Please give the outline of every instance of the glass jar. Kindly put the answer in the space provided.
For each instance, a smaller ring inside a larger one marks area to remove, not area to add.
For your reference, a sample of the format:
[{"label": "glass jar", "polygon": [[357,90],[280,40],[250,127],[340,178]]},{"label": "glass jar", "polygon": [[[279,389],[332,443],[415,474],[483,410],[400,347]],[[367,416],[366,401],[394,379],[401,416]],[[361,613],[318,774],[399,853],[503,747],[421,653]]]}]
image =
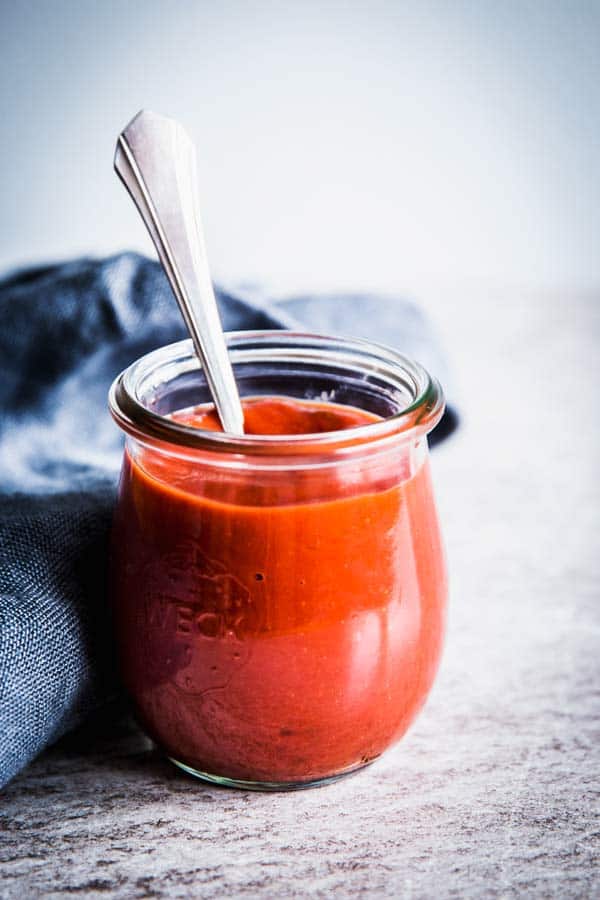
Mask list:
[{"label": "glass jar", "polygon": [[361,341],[279,331],[229,333],[226,339],[241,396],[277,395],[347,404],[375,414],[382,419],[350,429],[312,435],[235,436],[199,430],[169,419],[169,414],[210,400],[207,384],[189,341],[164,347],[141,358],[117,378],[110,391],[110,410],[127,437],[112,539],[111,564],[112,599],[122,675],[141,725],[177,766],[203,779],[231,786],[260,789],[296,788],[322,783],[369,764],[404,733],[427,697],[441,654],[447,593],[446,572],[429,473],[427,435],[443,414],[440,385],[418,365],[390,349]]}]

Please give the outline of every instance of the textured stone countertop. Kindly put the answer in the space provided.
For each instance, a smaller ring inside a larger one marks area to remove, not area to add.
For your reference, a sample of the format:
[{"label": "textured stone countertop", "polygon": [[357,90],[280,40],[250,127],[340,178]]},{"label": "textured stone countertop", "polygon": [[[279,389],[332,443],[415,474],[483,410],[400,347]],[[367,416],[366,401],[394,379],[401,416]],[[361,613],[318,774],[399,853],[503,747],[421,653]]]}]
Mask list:
[{"label": "textured stone countertop", "polygon": [[531,297],[496,291],[469,298],[448,298],[447,305],[434,310],[458,375],[464,422],[458,436],[434,452],[433,466],[451,570],[451,611],[445,657],[427,707],[402,742],[369,769],[327,787],[288,794],[253,794],[206,787],[171,768],[117,711],[51,749],[10,784],[0,798],[0,898],[64,897],[351,897],[600,897],[600,818],[599,814],[600,698],[599,405],[598,401],[600,297],[555,296]]}]

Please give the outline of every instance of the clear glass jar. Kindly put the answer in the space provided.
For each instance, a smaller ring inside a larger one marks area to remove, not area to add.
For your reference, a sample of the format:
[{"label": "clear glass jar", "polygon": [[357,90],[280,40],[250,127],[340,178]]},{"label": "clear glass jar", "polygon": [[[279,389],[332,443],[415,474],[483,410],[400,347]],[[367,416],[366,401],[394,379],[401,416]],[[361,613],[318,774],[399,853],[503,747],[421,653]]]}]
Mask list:
[{"label": "clear glass jar", "polygon": [[233,333],[226,337],[241,396],[278,395],[346,404],[379,415],[381,420],[347,430],[310,435],[233,436],[199,430],[169,419],[171,413],[209,401],[208,388],[189,341],[161,348],[139,359],[115,380],[110,393],[111,412],[127,437],[112,539],[111,566],[112,597],[122,674],[141,725],[176,765],[205,780],[232,786],[261,789],[295,788],[321,783],[369,764],[404,733],[426,699],[440,659],[447,593],[445,565],[430,479],[426,436],[443,414],[443,398],[439,385],[418,365],[390,349],[361,341],[279,331]]}]

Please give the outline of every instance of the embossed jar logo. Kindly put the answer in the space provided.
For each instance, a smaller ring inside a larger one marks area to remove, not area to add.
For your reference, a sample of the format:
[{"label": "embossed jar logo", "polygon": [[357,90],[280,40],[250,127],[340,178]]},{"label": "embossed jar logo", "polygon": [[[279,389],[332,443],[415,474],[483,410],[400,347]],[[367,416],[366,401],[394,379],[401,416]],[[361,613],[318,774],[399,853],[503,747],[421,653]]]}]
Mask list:
[{"label": "embossed jar logo", "polygon": [[199,693],[225,686],[247,660],[249,652],[243,640],[245,633],[256,626],[256,610],[249,591],[236,576],[228,572],[224,564],[207,556],[194,541],[187,540],[174,551],[153,562],[145,597],[144,624],[149,639],[148,646],[153,658],[147,660],[150,666],[161,671],[160,681],[170,681],[188,693]]}]

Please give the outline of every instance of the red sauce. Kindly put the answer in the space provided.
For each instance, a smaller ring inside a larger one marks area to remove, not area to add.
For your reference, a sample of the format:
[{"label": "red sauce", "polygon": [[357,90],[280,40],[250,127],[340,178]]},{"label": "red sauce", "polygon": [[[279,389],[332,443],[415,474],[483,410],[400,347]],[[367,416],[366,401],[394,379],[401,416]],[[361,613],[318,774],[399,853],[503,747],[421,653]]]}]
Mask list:
[{"label": "red sauce", "polygon": [[[323,402],[300,400],[283,397],[257,397],[243,399],[244,432],[249,435],[302,435],[329,432],[351,428],[380,420],[377,416],[355,407]],[[174,413],[171,418],[179,422],[205,430],[222,431],[219,419],[214,406],[203,407]]]},{"label": "red sauce", "polygon": [[[195,462],[144,449],[125,458],[113,540],[115,609],[123,675],[143,725],[168,755],[201,772],[250,781],[289,782],[311,781],[350,770],[375,758],[405,731],[424,701],[436,671],[441,648],[446,594],[445,570],[426,460],[411,474],[408,456],[398,451],[379,465],[365,459],[332,467],[289,472],[275,467],[261,471],[210,467],[201,454]],[[299,434],[344,429],[374,421],[376,417],[351,407],[271,397],[244,401],[246,431],[250,434]],[[174,414],[173,418],[208,430],[220,428],[213,410],[199,409]]]}]

